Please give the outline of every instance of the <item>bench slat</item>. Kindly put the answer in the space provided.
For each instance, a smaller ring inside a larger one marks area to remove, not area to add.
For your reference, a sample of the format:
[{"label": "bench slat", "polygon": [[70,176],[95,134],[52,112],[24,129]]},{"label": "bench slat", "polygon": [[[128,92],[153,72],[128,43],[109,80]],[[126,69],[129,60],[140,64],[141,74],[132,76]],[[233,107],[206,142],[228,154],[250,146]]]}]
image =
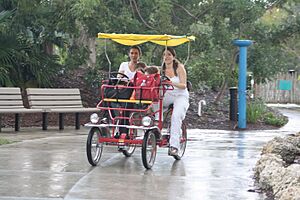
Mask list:
[{"label": "bench slat", "polygon": [[28,99],[32,101],[39,100],[81,100],[81,97],[79,95],[75,96],[74,95],[70,96],[34,96],[30,95],[29,97],[28,95]]},{"label": "bench slat", "polygon": [[6,105],[4,106],[9,105],[14,106],[15,105],[25,107],[23,105],[23,101],[0,101],[0,107],[2,105]]},{"label": "bench slat", "polygon": [[0,95],[7,94],[21,94],[20,88],[12,87],[1,87],[0,90]]},{"label": "bench slat", "polygon": [[17,106],[19,105],[0,105],[0,111],[3,109],[9,109],[7,108],[15,109],[20,108],[24,108],[24,106],[22,105]]},{"label": "bench slat", "polygon": [[22,100],[22,98],[20,94],[9,95],[5,94],[0,94],[0,101],[7,100]]},{"label": "bench slat", "polygon": [[85,109],[84,107],[80,106],[64,106],[66,105],[62,106],[42,106],[34,105],[36,106],[32,106],[31,109],[43,109],[47,112],[51,112],[53,108],[54,109],[59,109],[66,108],[75,109],[80,108],[81,110],[81,108]]},{"label": "bench slat", "polygon": [[55,106],[59,105],[64,106],[79,106],[83,107],[82,104],[82,102],[80,101],[74,100],[76,101],[31,101],[28,103],[32,106]]},{"label": "bench slat", "polygon": [[99,112],[100,110],[96,108],[65,108],[67,107],[61,108],[55,108],[51,107],[50,111],[52,112],[61,113],[73,113],[80,112],[78,113],[85,112]]},{"label": "bench slat", "polygon": [[40,113],[44,111],[43,109],[35,109],[19,108],[12,108],[10,107],[6,109],[0,109],[0,113]]},{"label": "bench slat", "polygon": [[80,93],[79,89],[69,88],[27,88],[26,90],[28,95],[70,95],[74,94],[76,95],[80,95]]}]

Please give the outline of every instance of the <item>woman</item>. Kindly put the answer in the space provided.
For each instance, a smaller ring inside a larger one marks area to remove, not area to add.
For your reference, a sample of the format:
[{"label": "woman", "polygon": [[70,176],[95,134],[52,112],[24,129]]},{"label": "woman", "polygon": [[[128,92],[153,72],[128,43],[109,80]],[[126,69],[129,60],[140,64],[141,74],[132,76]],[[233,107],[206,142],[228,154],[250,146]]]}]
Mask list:
[{"label": "woman", "polygon": [[119,72],[125,74],[131,80],[134,76],[136,72],[136,65],[139,61],[140,57],[142,53],[140,47],[136,46],[131,46],[129,51],[129,55],[130,61],[128,62],[122,62],[119,68]]},{"label": "woman", "polygon": [[176,53],[173,48],[167,47],[163,52],[163,61],[164,63],[162,69],[162,74],[170,78],[171,83],[174,87],[174,90],[168,90],[165,94],[163,103],[165,108],[166,107],[173,103],[173,111],[171,119],[170,140],[170,144],[169,155],[173,156],[178,154],[178,150],[180,146],[180,142],[181,126],[184,119],[189,106],[189,93],[187,89],[187,84],[186,86],[187,78],[186,71],[183,64],[179,62],[176,58]]},{"label": "woman", "polygon": [[[128,62],[122,62],[119,68],[119,72],[124,74],[131,80],[133,79],[135,74],[136,74],[136,66],[139,61],[140,57],[142,53],[140,47],[136,46],[131,46],[129,50],[129,57],[130,61]],[[120,105],[125,108],[129,109],[133,108],[134,104],[130,103],[121,103]],[[124,133],[128,134],[128,129],[124,127],[122,127],[119,129],[120,133],[118,134]],[[127,125],[129,124],[129,120],[127,119],[123,119],[121,122],[122,124]],[[124,117],[129,117],[130,113],[129,111],[125,111],[124,113]],[[122,77],[121,75],[118,77]],[[113,106],[115,106],[114,103]],[[118,137],[120,136],[115,136]]]}]

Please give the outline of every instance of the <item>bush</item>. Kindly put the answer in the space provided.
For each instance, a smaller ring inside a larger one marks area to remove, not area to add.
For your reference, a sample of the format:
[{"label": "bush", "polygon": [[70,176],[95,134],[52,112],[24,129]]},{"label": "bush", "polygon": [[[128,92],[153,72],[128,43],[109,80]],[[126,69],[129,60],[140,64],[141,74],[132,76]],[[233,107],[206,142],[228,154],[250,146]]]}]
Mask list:
[{"label": "bush", "polygon": [[247,122],[251,123],[255,123],[262,122],[268,125],[270,125],[280,127],[286,124],[288,120],[286,117],[276,113],[275,111],[267,107],[262,100],[257,99],[253,101],[250,101],[247,106]]},{"label": "bush", "polygon": [[259,122],[262,118],[267,109],[267,108],[263,101],[261,100],[253,100],[255,101],[250,101],[247,106],[247,122],[251,123],[255,123]]},{"label": "bush", "polygon": [[264,121],[266,124],[280,127],[286,124],[288,120],[284,117],[279,117],[275,115],[271,112],[269,112],[265,114],[264,117]]}]

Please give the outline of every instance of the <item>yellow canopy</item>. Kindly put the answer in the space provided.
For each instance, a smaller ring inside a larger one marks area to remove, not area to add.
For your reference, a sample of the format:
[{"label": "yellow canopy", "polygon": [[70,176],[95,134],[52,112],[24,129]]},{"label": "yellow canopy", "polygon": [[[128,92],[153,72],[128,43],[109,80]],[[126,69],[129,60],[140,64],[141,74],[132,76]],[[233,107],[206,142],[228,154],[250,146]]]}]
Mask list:
[{"label": "yellow canopy", "polygon": [[133,34],[117,34],[113,33],[113,34],[102,33],[98,33],[98,38],[109,39],[121,44],[130,46],[137,45],[147,42],[151,42],[159,45],[168,46],[177,46],[182,44],[186,42],[194,41],[196,37],[192,36],[183,36],[163,35],[153,35]]}]

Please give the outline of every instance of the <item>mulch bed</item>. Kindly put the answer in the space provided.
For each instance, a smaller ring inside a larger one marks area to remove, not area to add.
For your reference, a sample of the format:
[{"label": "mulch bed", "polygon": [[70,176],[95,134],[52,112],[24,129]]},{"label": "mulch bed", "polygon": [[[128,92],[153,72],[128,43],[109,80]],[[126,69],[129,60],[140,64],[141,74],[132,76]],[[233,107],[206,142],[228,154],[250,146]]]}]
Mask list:
[{"label": "mulch bed", "polygon": [[[215,105],[214,101],[218,93],[212,90],[200,92],[196,91],[190,93],[190,106],[185,119],[188,129],[208,129],[231,130],[236,130],[237,124],[229,120],[229,97],[226,93],[221,102]],[[83,103],[85,107],[95,107],[99,99],[99,90],[90,85],[88,85],[84,79],[85,73],[83,69],[78,69],[66,74],[60,75],[55,79],[53,87],[56,88],[80,88]],[[21,114],[21,127],[41,127],[42,123],[42,114]],[[247,124],[247,130],[256,130],[277,129],[279,128],[261,123],[255,124]],[[12,114],[2,116],[2,127],[14,127],[14,115]],[[48,126],[58,126],[58,113],[49,113],[49,119]],[[74,126],[75,121],[74,118],[74,114],[70,113],[65,115],[65,126]],[[83,125],[89,121],[89,117],[91,113],[81,113],[80,123]],[[206,100],[206,105],[202,109],[202,116],[198,117],[198,104],[200,100]],[[24,102],[24,106],[28,106],[28,102]]]}]

